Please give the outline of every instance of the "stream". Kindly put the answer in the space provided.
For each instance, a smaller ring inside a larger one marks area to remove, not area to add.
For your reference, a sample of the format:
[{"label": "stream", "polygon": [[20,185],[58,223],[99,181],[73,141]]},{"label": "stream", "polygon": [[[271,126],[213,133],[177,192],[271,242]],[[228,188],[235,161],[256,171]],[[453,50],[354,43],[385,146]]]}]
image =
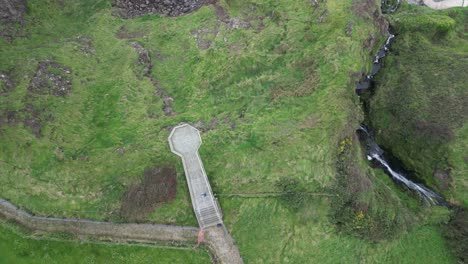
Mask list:
[{"label": "stream", "polygon": [[[437,205],[448,206],[441,196],[421,183],[416,183],[409,179],[408,178],[408,172],[394,168],[385,156],[384,151],[376,142],[371,129],[364,123],[356,130],[360,140],[366,151],[367,159],[379,165],[394,181],[403,185],[417,193],[423,202],[430,205]],[[364,99],[360,96],[367,92],[371,92],[372,97],[373,78],[379,72],[383,65],[382,59],[387,56],[390,50],[391,45],[395,38],[395,35],[391,32],[391,28],[387,31],[388,36],[385,42],[374,57],[373,64],[371,71],[360,80],[357,85],[355,91],[360,98],[363,104],[365,114],[368,115],[369,106],[368,99],[370,98]],[[388,0],[382,0],[382,13],[394,13],[398,8],[400,4],[400,0],[397,0],[394,5],[390,4]]]}]

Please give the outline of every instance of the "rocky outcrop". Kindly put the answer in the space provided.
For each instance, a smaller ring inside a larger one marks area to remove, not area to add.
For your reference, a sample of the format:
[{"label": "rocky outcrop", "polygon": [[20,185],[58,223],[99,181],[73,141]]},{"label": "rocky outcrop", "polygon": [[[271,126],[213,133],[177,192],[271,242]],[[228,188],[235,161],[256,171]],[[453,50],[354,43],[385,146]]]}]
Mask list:
[{"label": "rocky outcrop", "polygon": [[0,37],[5,37],[8,39],[14,38],[15,32],[19,29],[15,25],[24,23],[24,16],[26,9],[26,0],[0,0]]},{"label": "rocky outcrop", "polygon": [[188,13],[192,12],[198,9],[202,6],[208,1],[204,0],[115,0],[111,3],[114,9],[114,14],[119,15],[124,18],[133,18],[139,16],[150,14],[156,14],[173,17],[184,15]]},{"label": "rocky outcrop", "polygon": [[143,66],[142,72],[144,76],[150,79],[152,83],[155,88],[155,95],[162,99],[163,103],[163,111],[166,116],[172,116],[176,114],[172,108],[171,103],[174,99],[160,86],[159,82],[155,79],[151,73],[151,70],[153,66],[150,55],[147,49],[143,47],[140,43],[136,42],[131,42],[130,44],[135,50],[138,54],[138,64]]},{"label": "rocky outcrop", "polygon": [[26,1],[24,0],[0,0],[0,20],[3,22],[17,22],[22,20],[26,9]]},{"label": "rocky outcrop", "polygon": [[58,97],[62,97],[67,95],[72,88],[71,76],[71,69],[52,61],[46,60],[39,63],[35,74],[30,83],[28,90],[31,93],[44,95],[51,94]]}]

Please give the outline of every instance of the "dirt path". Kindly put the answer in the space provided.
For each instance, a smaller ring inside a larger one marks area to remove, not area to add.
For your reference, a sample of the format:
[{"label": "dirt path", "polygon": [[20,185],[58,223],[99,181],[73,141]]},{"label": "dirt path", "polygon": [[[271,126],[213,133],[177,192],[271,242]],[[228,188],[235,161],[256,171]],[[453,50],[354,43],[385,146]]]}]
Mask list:
[{"label": "dirt path", "polygon": [[[62,232],[74,234],[81,238],[86,238],[90,237],[100,240],[109,240],[117,243],[134,242],[147,243],[164,242],[172,244],[189,244],[194,245],[198,238],[199,228],[178,226],[150,224],[121,224],[88,220],[52,218],[34,216],[19,208],[4,199],[0,198],[0,216],[6,219],[15,221],[19,224],[35,232],[49,233]],[[206,235],[203,244],[208,246],[216,263],[243,263],[231,237],[224,226],[220,227],[212,227],[205,230]],[[237,259],[235,255],[237,252]]]},{"label": "dirt path", "polygon": [[233,240],[228,231],[224,225],[221,226],[215,226],[207,228],[205,231],[206,245],[207,243],[211,251],[216,252],[215,258],[216,256],[215,262],[234,264],[242,264],[243,261],[237,248]]},{"label": "dirt path", "polygon": [[464,7],[468,6],[468,0],[447,0],[438,2],[433,0],[423,0],[424,4],[429,7],[435,9],[445,9],[455,7]]}]

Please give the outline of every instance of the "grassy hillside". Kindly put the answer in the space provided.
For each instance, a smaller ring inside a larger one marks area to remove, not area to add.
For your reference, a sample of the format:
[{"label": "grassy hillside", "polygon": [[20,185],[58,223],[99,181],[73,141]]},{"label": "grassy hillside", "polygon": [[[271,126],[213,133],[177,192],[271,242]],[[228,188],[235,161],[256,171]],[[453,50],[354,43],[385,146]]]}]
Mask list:
[{"label": "grassy hillside", "polygon": [[[352,133],[361,116],[353,94],[351,73],[360,71],[369,51],[363,48],[363,42],[372,34],[376,40],[380,34],[365,12],[360,16],[348,11],[352,1],[340,3],[334,1],[322,2],[316,7],[307,1],[284,3],[279,1],[257,2],[222,2],[230,14],[250,23],[250,28],[232,29],[217,19],[213,7],[207,6],[192,14],[177,18],[147,16],[125,21],[112,15],[108,2],[71,2],[61,6],[52,1],[48,5],[30,0],[27,38],[18,38],[12,43],[1,43],[1,71],[9,73],[16,87],[0,99],[3,116],[13,113],[12,122],[1,127],[1,195],[38,214],[108,219],[117,218],[121,197],[127,188],[141,179],[145,168],[170,164],[176,165],[179,173],[179,191],[176,200],[162,208],[150,218],[156,221],[196,224],[192,215],[179,159],[168,150],[167,138],[171,127],[181,122],[205,124],[201,154],[216,193],[273,191],[277,179],[291,174],[311,191],[325,187],[333,180],[337,143],[344,135]],[[32,80],[37,75],[37,66],[47,59],[69,69],[71,73],[65,76],[72,82],[72,89],[64,96],[31,92]],[[149,51],[153,65],[150,75],[157,81],[157,88],[145,75],[130,41],[137,41]],[[176,115],[164,116],[162,99],[155,94],[157,89],[163,90],[174,99],[171,105]],[[211,41],[210,49],[200,50],[193,32],[217,29],[217,34],[200,34]],[[347,27],[353,28],[347,36]]]},{"label": "grassy hillside", "polygon": [[468,206],[468,185],[466,148],[468,143],[467,124],[466,120],[468,113],[466,81],[468,74],[466,70],[466,61],[468,57],[468,43],[466,35],[466,27],[468,23],[468,9],[462,8],[445,11],[434,11],[423,8],[409,7],[392,18],[399,37],[393,48],[392,55],[386,60],[385,70],[378,76],[376,93],[371,102],[370,119],[377,132],[377,138],[381,144],[400,158],[408,169],[413,170],[417,177],[426,181],[428,185],[439,190],[452,202]]},{"label": "grassy hillside", "polygon": [[158,263],[210,263],[210,257],[206,251],[202,250],[191,250],[169,249],[135,245],[131,246],[127,246],[98,243],[89,243],[69,241],[63,241],[63,238],[51,240],[43,239],[38,240],[28,236],[10,224],[0,222],[0,254],[1,256],[0,263],[16,263],[20,264],[45,263],[152,263],[156,258]]},{"label": "grassy hillside", "polygon": [[[40,1],[30,0],[24,37],[18,37],[11,43],[0,39],[0,71],[9,74],[15,89],[3,87],[0,99],[0,195],[35,214],[119,221],[127,221],[120,213],[121,202],[127,191],[144,180],[145,170],[156,167],[176,166],[178,183],[176,199],[160,206],[141,221],[196,225],[180,160],[168,149],[167,138],[171,128],[181,122],[188,122],[202,129],[203,144],[200,153],[214,192],[219,197],[226,224],[247,263],[317,263],[366,262],[451,263],[453,259],[444,244],[437,223],[446,220],[447,211],[419,207],[417,199],[394,185],[385,174],[368,168],[353,133],[363,118],[354,89],[355,82],[371,63],[374,45],[383,41],[385,24],[379,14],[378,0],[287,1],[233,0],[219,1],[224,13],[212,6],[206,6],[191,14],[176,18],[145,16],[127,21],[112,15],[110,1]],[[287,191],[288,195],[257,198],[231,196],[237,193],[266,193]],[[221,19],[225,15],[236,19],[228,23]]]}]

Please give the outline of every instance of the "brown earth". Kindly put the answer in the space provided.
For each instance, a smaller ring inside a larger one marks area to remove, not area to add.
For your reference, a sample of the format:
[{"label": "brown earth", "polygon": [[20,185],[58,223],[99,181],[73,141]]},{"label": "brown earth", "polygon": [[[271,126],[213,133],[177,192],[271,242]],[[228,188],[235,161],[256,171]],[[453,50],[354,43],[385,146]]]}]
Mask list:
[{"label": "brown earth", "polygon": [[388,23],[382,15],[380,8],[375,0],[354,0],[352,4],[352,11],[357,15],[366,20],[370,20],[380,29],[381,33],[386,33],[388,29]]},{"label": "brown earth", "polygon": [[177,180],[176,179],[176,170],[172,167],[165,167],[163,168],[150,168],[145,171],[143,180],[140,184],[134,185],[129,187],[123,196],[120,212],[122,217],[126,220],[131,221],[141,221],[152,212],[161,204],[175,199],[176,195]]}]

